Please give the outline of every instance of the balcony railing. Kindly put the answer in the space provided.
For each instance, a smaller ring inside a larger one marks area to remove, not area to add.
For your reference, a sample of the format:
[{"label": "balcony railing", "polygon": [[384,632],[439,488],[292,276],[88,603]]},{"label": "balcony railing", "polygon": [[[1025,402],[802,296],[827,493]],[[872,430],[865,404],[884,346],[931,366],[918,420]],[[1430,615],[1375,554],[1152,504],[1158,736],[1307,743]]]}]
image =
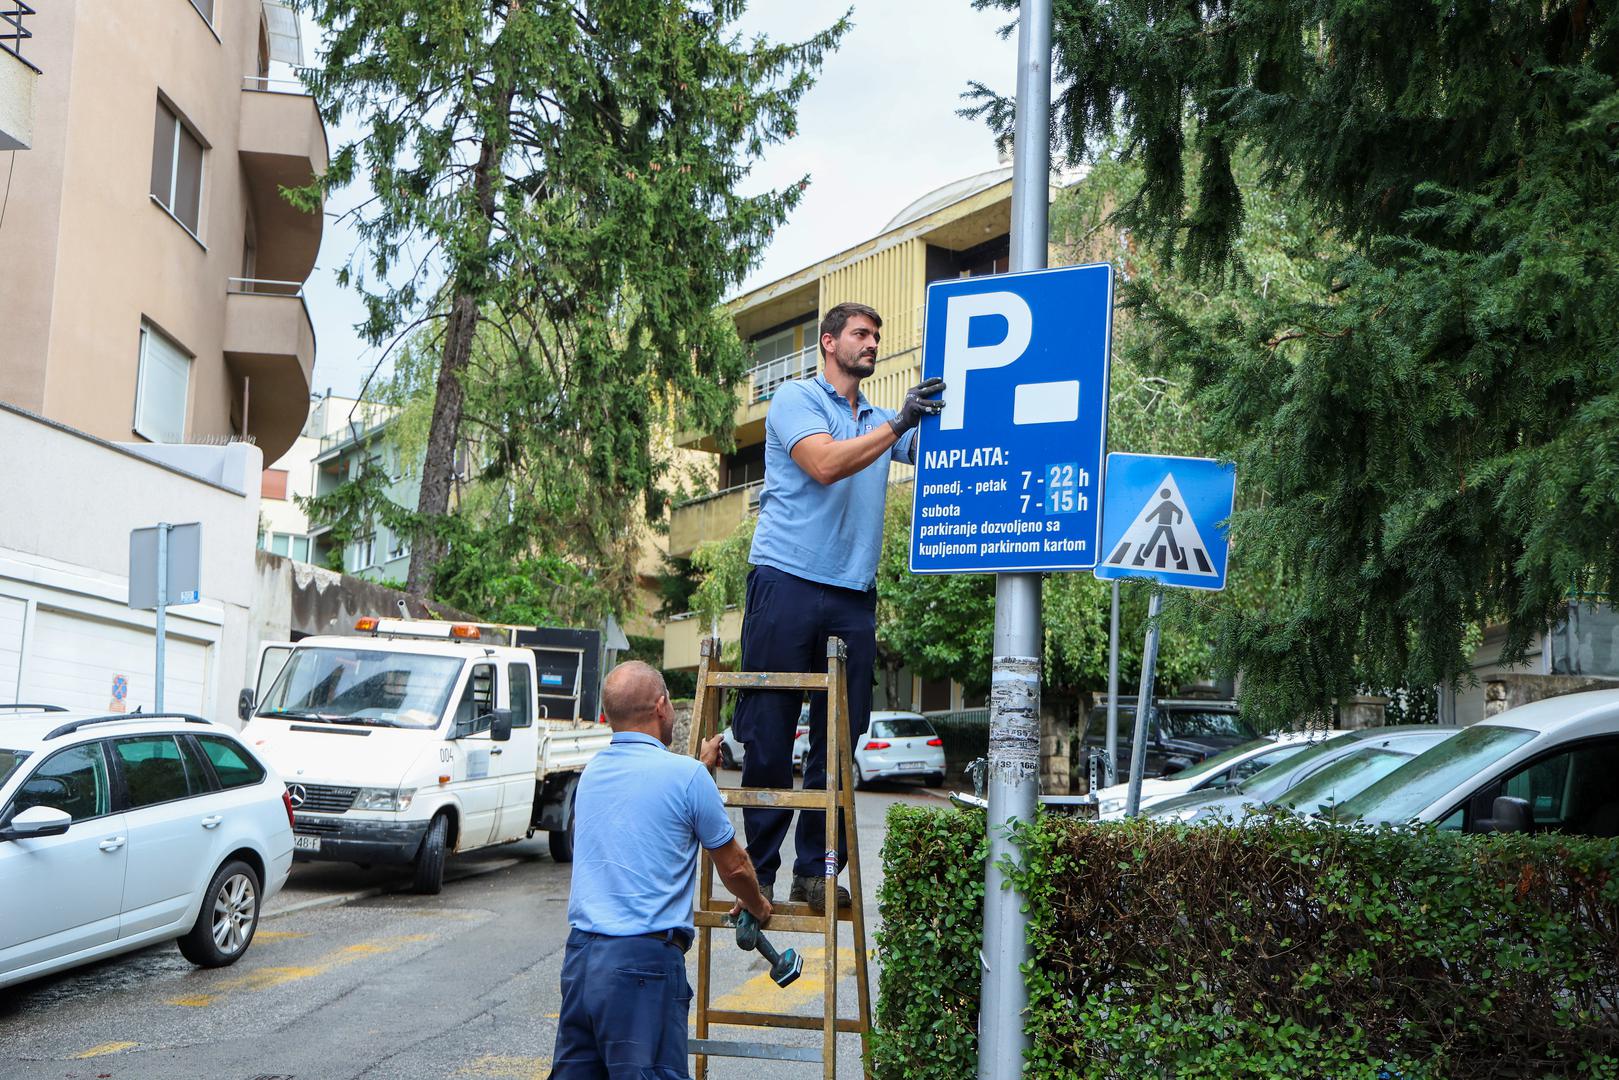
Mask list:
[{"label": "balcony railing", "polygon": [[819,364],[819,347],[818,343],[789,355],[755,365],[749,373],[752,384],[752,402],[759,402],[772,396],[776,389],[787,382],[814,374]]},{"label": "balcony railing", "polygon": [[33,34],[23,25],[25,16],[37,14],[35,9],[20,0],[0,0],[0,50],[11,54],[37,74],[41,70],[22,55],[23,42],[32,38]]},{"label": "balcony railing", "polygon": [[309,96],[309,90],[302,81],[297,79],[244,76],[242,88],[246,90],[302,95]]},{"label": "balcony railing", "polygon": [[303,296],[303,286],[302,282],[251,278],[229,277],[228,281],[227,292],[234,294],[263,294],[299,297]]}]

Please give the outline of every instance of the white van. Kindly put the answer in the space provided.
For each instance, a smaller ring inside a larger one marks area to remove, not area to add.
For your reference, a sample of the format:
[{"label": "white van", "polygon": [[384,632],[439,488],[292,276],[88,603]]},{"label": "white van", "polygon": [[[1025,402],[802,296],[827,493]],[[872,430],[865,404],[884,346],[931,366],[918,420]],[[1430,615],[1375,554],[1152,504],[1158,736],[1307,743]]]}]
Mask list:
[{"label": "white van", "polygon": [[258,691],[242,693],[243,740],[283,776],[293,805],[296,858],[414,866],[417,891],[438,892],[447,855],[548,833],[553,857],[571,861],[573,792],[585,764],[610,741],[611,731],[589,719],[548,720],[539,704],[535,653],[527,648],[486,643],[477,626],[439,622],[367,618],[356,625],[365,636],[322,636],[275,648],[280,671]]}]

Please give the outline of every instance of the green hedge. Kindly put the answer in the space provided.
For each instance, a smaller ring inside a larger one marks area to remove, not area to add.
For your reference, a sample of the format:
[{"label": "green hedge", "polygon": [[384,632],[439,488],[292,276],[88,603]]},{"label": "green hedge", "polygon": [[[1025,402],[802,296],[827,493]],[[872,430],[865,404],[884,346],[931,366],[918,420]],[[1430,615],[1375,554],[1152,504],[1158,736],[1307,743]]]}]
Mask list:
[{"label": "green hedge", "polygon": [[[1105,825],[1046,816],[1019,835],[1027,858],[1018,878],[1031,907],[1030,1077],[1389,1077],[1394,1078],[1619,1077],[1619,843],[1543,836],[1470,836],[1423,830],[1321,829],[1291,818],[1237,828],[1187,828],[1140,821]],[[884,1078],[956,1080],[975,1071],[984,844],[983,814],[902,806],[890,810],[884,854],[877,1060]]]}]

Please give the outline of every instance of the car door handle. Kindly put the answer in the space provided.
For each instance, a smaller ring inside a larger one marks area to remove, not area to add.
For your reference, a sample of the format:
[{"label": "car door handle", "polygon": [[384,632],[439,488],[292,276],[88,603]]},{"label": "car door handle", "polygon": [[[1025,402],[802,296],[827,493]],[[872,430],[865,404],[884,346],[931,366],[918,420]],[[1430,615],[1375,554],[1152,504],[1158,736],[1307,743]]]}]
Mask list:
[{"label": "car door handle", "polygon": [[112,852],[118,850],[126,844],[126,837],[122,836],[117,836],[105,839],[98,844],[101,851],[108,852]]},{"label": "car door handle", "polygon": [[490,750],[491,756],[495,756],[499,755],[503,753],[503,749],[497,747]]},{"label": "car door handle", "polygon": [[216,827],[222,822],[222,815],[211,815],[201,819],[201,824],[204,829],[212,829]]}]

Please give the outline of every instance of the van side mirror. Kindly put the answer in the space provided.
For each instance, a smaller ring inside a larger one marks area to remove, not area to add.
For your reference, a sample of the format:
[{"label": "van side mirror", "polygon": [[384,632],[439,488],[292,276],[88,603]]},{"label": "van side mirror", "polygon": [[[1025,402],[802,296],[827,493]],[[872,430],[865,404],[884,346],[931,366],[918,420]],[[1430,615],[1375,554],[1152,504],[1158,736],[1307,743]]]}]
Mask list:
[{"label": "van side mirror", "polygon": [[1501,796],[1494,799],[1491,819],[1481,823],[1481,831],[1503,833],[1528,833],[1533,831],[1533,820],[1528,800],[1507,796]]},{"label": "van side mirror", "polygon": [[512,711],[508,708],[497,708],[491,714],[491,740],[499,742],[509,741],[512,736]]},{"label": "van side mirror", "polygon": [[244,688],[239,693],[237,705],[237,713],[239,720],[245,723],[250,719],[253,714],[256,703],[256,695],[253,688]]},{"label": "van side mirror", "polygon": [[67,832],[72,823],[72,818],[68,813],[55,807],[36,805],[17,813],[0,833],[0,841],[24,839],[63,834]]}]

